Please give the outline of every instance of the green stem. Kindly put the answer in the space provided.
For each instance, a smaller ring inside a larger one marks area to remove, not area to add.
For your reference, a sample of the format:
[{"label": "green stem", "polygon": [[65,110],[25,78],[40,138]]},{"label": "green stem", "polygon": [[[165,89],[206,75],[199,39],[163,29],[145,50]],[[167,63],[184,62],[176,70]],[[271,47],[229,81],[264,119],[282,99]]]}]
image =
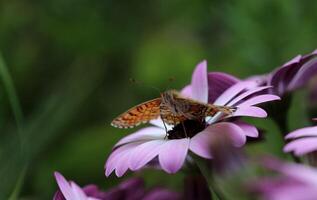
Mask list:
[{"label": "green stem", "polygon": [[27,169],[27,168],[26,164],[20,174],[16,183],[13,191],[8,199],[9,200],[17,200],[20,192],[23,185],[23,184],[25,177]]},{"label": "green stem", "polygon": [[[3,82],[5,90],[7,94],[10,104],[12,111],[14,115],[17,126],[18,140],[19,138],[20,148],[20,155],[22,159],[26,159],[25,154],[26,153],[25,144],[23,133],[23,115],[19,100],[12,80],[11,76],[9,72],[2,56],[0,52],[0,76]],[[27,170],[27,166],[25,165],[21,171],[21,172],[16,183],[13,191],[9,198],[11,200],[15,200],[17,199],[21,189],[25,176]]]},{"label": "green stem", "polygon": [[212,175],[211,168],[209,168],[203,160],[197,157],[194,157],[194,160],[198,167],[201,173],[205,179],[208,184],[208,187],[210,191],[213,195],[213,199],[215,198],[219,200],[226,200],[226,198],[219,188],[217,186],[213,179]]},{"label": "green stem", "polygon": [[[284,97],[284,101],[279,102],[275,104],[274,105],[271,110],[272,110],[272,118],[277,125],[282,136],[283,137],[283,143],[287,142],[284,139],[284,138],[287,133],[289,133],[288,124],[288,111],[291,104],[292,98],[290,95],[286,95],[288,96]],[[292,153],[291,152],[291,156],[293,160],[297,163],[299,163],[301,162],[299,158],[297,157]]]}]

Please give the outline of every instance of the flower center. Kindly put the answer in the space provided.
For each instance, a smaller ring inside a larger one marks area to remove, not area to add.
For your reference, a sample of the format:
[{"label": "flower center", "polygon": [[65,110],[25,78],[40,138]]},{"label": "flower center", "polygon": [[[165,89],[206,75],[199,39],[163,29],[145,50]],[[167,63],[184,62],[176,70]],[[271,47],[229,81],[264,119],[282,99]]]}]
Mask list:
[{"label": "flower center", "polygon": [[180,123],[173,127],[173,129],[168,131],[168,139],[174,139],[191,138],[206,128],[206,122],[204,121],[190,120],[186,120],[181,123]]}]

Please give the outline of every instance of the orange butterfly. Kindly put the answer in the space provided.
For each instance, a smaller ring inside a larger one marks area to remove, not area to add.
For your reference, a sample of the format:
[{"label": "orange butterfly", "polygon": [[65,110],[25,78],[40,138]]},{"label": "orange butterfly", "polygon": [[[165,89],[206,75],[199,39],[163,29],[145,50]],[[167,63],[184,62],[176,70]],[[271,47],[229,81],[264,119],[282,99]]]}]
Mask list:
[{"label": "orange butterfly", "polygon": [[168,90],[168,91],[161,93],[161,97],[140,104],[132,108],[120,115],[112,121],[111,125],[115,127],[122,128],[131,128],[136,126],[142,123],[146,123],[161,116],[162,121],[167,124],[172,125],[176,125],[186,120],[201,120],[208,116],[214,116],[216,113],[221,112],[225,115],[231,115],[236,109],[232,107],[222,106],[218,106],[211,104],[202,103],[192,99],[183,97],[180,93],[175,90]]}]

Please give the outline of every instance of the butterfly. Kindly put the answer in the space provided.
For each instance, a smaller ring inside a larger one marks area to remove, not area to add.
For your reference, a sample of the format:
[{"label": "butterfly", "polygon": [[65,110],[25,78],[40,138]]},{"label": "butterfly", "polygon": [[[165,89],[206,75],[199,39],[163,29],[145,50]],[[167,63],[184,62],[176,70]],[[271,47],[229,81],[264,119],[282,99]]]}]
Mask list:
[{"label": "butterfly", "polygon": [[142,123],[146,123],[161,116],[163,123],[174,126],[187,120],[201,120],[209,116],[213,117],[216,113],[220,112],[227,116],[231,115],[235,111],[235,107],[221,106],[216,105],[203,103],[183,96],[175,90],[169,90],[162,93],[159,98],[155,98],[155,99],[144,102],[132,108],[120,115],[112,121],[111,125],[118,128],[132,128],[141,124]]}]

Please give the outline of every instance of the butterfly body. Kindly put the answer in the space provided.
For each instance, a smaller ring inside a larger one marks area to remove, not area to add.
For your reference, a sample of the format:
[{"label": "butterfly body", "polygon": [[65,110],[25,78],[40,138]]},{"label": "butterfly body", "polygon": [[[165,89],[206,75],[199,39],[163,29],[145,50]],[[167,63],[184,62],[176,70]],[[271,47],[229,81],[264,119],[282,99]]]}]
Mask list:
[{"label": "butterfly body", "polygon": [[130,109],[113,120],[111,124],[115,127],[122,128],[131,128],[140,124],[145,123],[151,120],[161,117],[164,123],[171,125],[176,125],[186,120],[202,120],[208,116],[213,116],[220,111],[226,115],[231,115],[235,108],[223,106],[218,106],[210,104],[206,104],[189,98],[183,97],[181,94],[174,90],[168,90],[168,91],[161,93],[161,97],[140,104]]}]

